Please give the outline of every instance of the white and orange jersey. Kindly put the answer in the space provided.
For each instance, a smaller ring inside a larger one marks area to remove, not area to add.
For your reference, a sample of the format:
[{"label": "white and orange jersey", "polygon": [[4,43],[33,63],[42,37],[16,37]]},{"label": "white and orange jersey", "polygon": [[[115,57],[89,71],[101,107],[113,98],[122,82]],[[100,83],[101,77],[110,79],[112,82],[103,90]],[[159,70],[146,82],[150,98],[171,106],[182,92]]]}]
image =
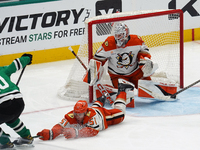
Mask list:
[{"label": "white and orange jersey", "polygon": [[[109,125],[112,125],[117,124],[123,121],[124,119],[124,115],[125,115],[123,111],[119,109],[110,109],[108,110],[102,107],[102,105],[99,101],[95,101],[90,109],[89,107],[81,125],[77,123],[77,121],[74,115],[73,111],[71,111],[65,115],[65,116],[60,123],[53,127],[58,133],[53,133],[57,135],[58,135],[62,132],[62,128],[71,128],[69,127],[75,128],[79,130],[86,128],[91,128],[97,131],[100,131],[108,128]],[[84,136],[91,136],[86,133],[85,134]],[[119,105],[124,105],[123,103]],[[90,132],[89,134],[91,134],[91,129]]]},{"label": "white and orange jersey", "polygon": [[106,121],[105,116],[102,109],[104,108],[100,107],[96,107],[94,108],[88,108],[86,116],[84,118],[83,123],[82,125],[78,124],[74,116],[74,115],[73,111],[70,112],[66,114],[64,119],[59,123],[61,126],[65,128],[74,127],[80,130],[81,129],[85,127],[90,127],[94,129],[99,131],[102,130],[106,129],[108,127]]},{"label": "white and orange jersey", "polygon": [[119,100],[118,104],[117,102],[117,107],[121,109],[106,109],[102,107],[103,105],[101,102],[97,101],[94,102],[91,108],[88,108],[82,124],[78,124],[73,112],[73,111],[68,112],[70,113],[65,114],[65,116],[62,120],[62,121],[55,125],[53,127],[51,130],[53,135],[53,139],[57,137],[59,135],[63,133],[63,129],[66,128],[74,128],[78,129],[79,133],[78,137],[89,137],[97,135],[99,131],[109,128],[107,127],[110,125],[118,124],[124,120],[125,113],[124,115],[125,104],[123,103]]},{"label": "white and orange jersey", "polygon": [[121,75],[129,75],[131,74],[139,68],[138,63],[138,59],[141,57],[148,57],[150,58],[151,56],[148,51],[150,51],[149,50],[140,37],[136,35],[130,35],[128,41],[124,47],[117,47],[116,44],[114,36],[110,36],[108,37],[97,51],[94,56],[94,59],[96,59],[104,63],[106,62],[104,61],[108,61],[108,72],[112,74]]}]

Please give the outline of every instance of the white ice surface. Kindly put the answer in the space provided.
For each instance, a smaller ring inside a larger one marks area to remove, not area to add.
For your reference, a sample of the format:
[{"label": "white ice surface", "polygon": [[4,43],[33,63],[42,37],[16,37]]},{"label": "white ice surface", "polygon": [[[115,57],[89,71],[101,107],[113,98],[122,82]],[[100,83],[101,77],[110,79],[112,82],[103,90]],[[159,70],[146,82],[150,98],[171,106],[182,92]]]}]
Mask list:
[{"label": "white ice surface", "polygon": [[[33,148],[28,148],[26,149],[41,150],[116,150],[200,150],[200,114],[172,116],[150,117],[138,117],[134,115],[127,114],[124,121],[120,124],[112,126],[105,130],[100,132],[97,136],[88,138],[72,139],[68,140],[61,136],[52,141],[44,141],[37,139],[35,139]],[[58,89],[65,84],[69,72],[74,60],[66,60],[57,62],[33,65],[27,67],[19,84],[21,91],[24,95],[25,109],[20,118],[31,131],[32,135],[36,135],[39,130],[46,129],[50,129],[64,117],[64,114],[73,109],[74,101],[68,101],[60,99],[57,95]],[[194,42],[185,43],[185,86],[186,86],[200,78],[200,72],[199,68],[200,62],[200,43]],[[1,126],[3,130],[11,135],[11,140],[13,140],[19,136],[4,124]],[[12,81],[17,81],[20,71],[12,76]],[[199,94],[199,101],[200,99],[200,92]]]}]

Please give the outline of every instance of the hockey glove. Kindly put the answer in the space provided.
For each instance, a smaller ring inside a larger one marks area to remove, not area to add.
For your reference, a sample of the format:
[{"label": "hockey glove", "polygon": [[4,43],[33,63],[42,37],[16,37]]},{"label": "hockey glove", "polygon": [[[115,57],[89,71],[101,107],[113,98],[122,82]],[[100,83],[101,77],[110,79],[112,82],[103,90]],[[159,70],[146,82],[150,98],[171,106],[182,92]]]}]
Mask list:
[{"label": "hockey glove", "polygon": [[52,130],[47,129],[43,129],[42,131],[37,133],[38,136],[42,136],[38,139],[45,140],[52,140],[53,138],[53,134]]},{"label": "hockey glove", "polygon": [[32,56],[33,58],[32,54],[25,54],[27,53],[24,54],[20,57],[28,56],[30,58],[30,62],[28,64],[29,66],[32,62]]},{"label": "hockey glove", "polygon": [[63,133],[65,137],[65,138],[70,139],[70,138],[74,138],[78,137],[78,130],[73,128],[65,128],[63,132]]},{"label": "hockey glove", "polygon": [[153,74],[158,68],[158,64],[157,63],[153,63],[149,58],[145,57],[144,59],[140,59],[139,64],[139,65],[143,67],[141,69],[143,72],[143,77],[147,77]]}]

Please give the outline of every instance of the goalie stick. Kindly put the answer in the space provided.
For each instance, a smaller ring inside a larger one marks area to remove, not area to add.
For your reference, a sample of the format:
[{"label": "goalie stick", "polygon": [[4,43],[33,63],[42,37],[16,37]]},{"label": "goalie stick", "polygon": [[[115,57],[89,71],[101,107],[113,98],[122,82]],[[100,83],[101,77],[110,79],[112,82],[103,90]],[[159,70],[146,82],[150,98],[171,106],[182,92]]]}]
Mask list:
[{"label": "goalie stick", "polygon": [[176,98],[177,95],[182,92],[186,90],[196,84],[200,82],[200,80],[197,80],[197,81],[193,83],[182,89],[175,93],[170,96],[172,98]]},{"label": "goalie stick", "polygon": [[[101,93],[102,94],[106,96],[107,101],[111,104],[113,104],[113,102],[110,95],[105,88],[100,82],[101,81],[98,81],[97,86],[97,87]],[[68,48],[78,60],[84,68],[86,71],[87,69],[87,68],[81,60],[76,54],[71,47],[70,45]]]},{"label": "goalie stick", "polygon": [[78,60],[84,68],[86,71],[87,69],[87,68],[84,64],[76,54],[71,47],[70,45],[68,48]]}]

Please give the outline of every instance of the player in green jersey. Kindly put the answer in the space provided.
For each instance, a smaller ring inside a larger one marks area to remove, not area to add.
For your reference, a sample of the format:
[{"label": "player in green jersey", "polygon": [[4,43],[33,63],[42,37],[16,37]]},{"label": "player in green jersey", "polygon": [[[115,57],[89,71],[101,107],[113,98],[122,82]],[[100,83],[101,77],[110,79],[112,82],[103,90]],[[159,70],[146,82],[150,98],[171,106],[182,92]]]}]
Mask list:
[{"label": "player in green jersey", "polygon": [[16,140],[12,143],[9,138],[9,134],[7,134],[3,131],[1,127],[0,128],[0,149],[10,148],[14,147],[14,144],[18,145],[25,144],[30,144],[34,141],[30,133],[30,131],[19,118],[24,108],[25,103],[24,105],[23,97],[18,86],[12,82],[10,78],[12,74],[28,65],[32,64],[32,55],[30,54],[24,54],[19,58],[15,59],[10,65],[6,66],[0,67],[0,125],[4,123],[11,128],[19,135],[21,140]]}]

